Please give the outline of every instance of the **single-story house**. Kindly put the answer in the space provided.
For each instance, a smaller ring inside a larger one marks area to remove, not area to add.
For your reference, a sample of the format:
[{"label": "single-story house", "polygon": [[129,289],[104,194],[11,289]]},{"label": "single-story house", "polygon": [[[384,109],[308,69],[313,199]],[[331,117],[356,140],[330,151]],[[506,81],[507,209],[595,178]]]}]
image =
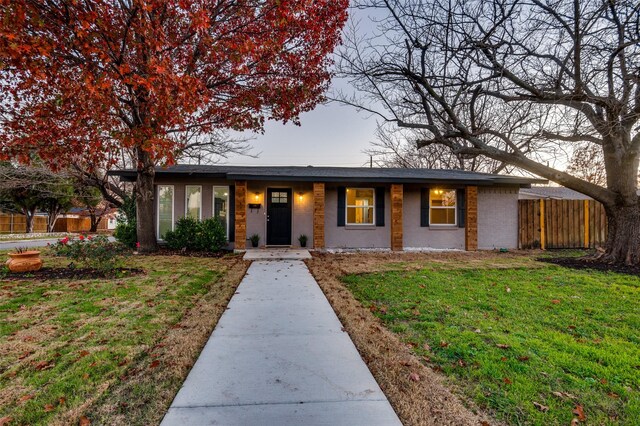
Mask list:
[{"label": "single-story house", "polygon": [[[175,165],[167,168],[157,168],[155,177],[156,197],[155,221],[158,238],[160,242],[167,231],[173,229],[177,219],[188,214],[198,219],[218,216],[225,224],[231,248],[243,250],[250,246],[249,237],[257,233],[263,246],[298,246],[298,237],[303,234],[308,237],[307,247],[318,249],[464,249],[518,248],[518,195],[520,189],[546,180],[454,170],[384,168],[223,166],[211,165]],[[112,172],[126,181],[135,181],[135,169]]]}]

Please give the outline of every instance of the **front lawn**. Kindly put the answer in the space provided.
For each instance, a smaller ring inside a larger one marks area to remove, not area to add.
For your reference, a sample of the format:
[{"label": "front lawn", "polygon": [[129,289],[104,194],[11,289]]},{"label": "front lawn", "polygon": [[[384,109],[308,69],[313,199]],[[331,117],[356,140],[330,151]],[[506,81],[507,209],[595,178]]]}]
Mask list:
[{"label": "front lawn", "polygon": [[[11,420],[8,424],[72,424],[91,422],[97,424],[157,424],[160,420],[234,291],[246,267],[236,256],[217,259],[172,256],[132,256],[125,260],[125,267],[145,269],[146,274],[125,278],[81,280],[75,279],[8,281],[0,278],[0,422]],[[67,261],[44,255],[45,266],[63,266]]]},{"label": "front lawn", "polygon": [[346,274],[342,280],[360,302],[378,317],[427,365],[445,374],[458,393],[510,424],[568,424],[574,419],[591,424],[640,424],[640,278],[621,274],[569,269],[535,261],[526,256],[510,265],[500,261],[500,256],[479,255],[483,262],[474,257],[459,257],[452,261],[425,258],[419,265],[399,263],[385,265],[386,272]]}]

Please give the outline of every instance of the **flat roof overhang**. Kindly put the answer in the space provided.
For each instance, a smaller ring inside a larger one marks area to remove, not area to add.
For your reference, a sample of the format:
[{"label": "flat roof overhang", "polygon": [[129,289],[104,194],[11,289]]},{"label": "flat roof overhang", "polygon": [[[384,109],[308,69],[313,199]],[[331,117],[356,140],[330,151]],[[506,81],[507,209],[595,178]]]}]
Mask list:
[{"label": "flat roof overhang", "polygon": [[[266,169],[259,173],[254,173],[227,171],[195,171],[181,170],[177,171],[169,169],[156,169],[156,177],[182,179],[186,178],[197,179],[222,179],[232,181],[263,181],[296,182],[352,183],[379,183],[428,184],[449,185],[453,184],[462,185],[491,186],[519,186],[523,188],[531,187],[532,184],[544,184],[549,182],[544,179],[540,179],[512,176],[477,174],[470,173],[469,177],[458,176],[418,177],[414,176],[408,177],[382,175],[378,176],[346,175],[339,174],[331,175],[322,175],[271,173]],[[132,182],[136,181],[137,173],[134,169],[110,171],[108,175],[119,176],[122,181]]]}]

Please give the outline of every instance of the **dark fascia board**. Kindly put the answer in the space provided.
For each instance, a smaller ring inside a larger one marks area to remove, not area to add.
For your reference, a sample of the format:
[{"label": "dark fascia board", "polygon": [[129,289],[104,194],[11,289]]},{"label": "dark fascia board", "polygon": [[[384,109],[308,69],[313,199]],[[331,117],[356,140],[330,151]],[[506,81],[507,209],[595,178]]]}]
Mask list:
[{"label": "dark fascia board", "polygon": [[413,183],[417,184],[428,183],[438,184],[457,183],[461,183],[469,185],[487,186],[498,185],[512,185],[531,186],[531,184],[539,184],[548,183],[548,181],[543,179],[523,178],[507,176],[491,176],[478,179],[470,178],[442,178],[438,179],[430,178],[399,178],[377,177],[329,177],[311,176],[307,177],[285,176],[275,176],[227,173],[227,179],[231,180],[266,181],[289,181],[312,182],[338,183],[342,182],[349,183],[355,182],[382,183]]},{"label": "dark fascia board", "polygon": [[[440,185],[453,184],[461,184],[482,186],[509,185],[518,185],[524,188],[529,187],[533,184],[544,184],[549,182],[543,179],[523,178],[510,176],[490,175],[479,178],[441,178],[437,179],[431,178],[406,178],[372,177],[355,176],[351,177],[309,176],[289,176],[258,174],[245,174],[229,172],[197,172],[161,170],[156,170],[156,176],[181,178],[188,177],[192,178],[237,180],[258,181],[316,182],[335,183],[394,183],[423,184],[427,183]],[[120,176],[121,180],[131,182],[136,181],[137,171],[130,170],[121,170],[109,171],[108,175]]]},{"label": "dark fascia board", "polygon": [[285,176],[242,175],[228,174],[227,178],[231,180],[264,181],[308,182],[339,183],[414,183],[418,184],[423,183],[443,184],[462,183],[483,186],[489,186],[494,183],[488,180],[460,179],[432,179],[426,178],[422,179],[410,178],[392,178],[380,177],[376,178],[358,177],[307,177]]},{"label": "dark fascia board", "polygon": [[[227,173],[197,172],[176,172],[156,170],[156,176],[169,177],[186,177],[210,179],[227,179]],[[120,177],[121,181],[130,182],[136,181],[137,173],[135,170],[116,170],[114,171],[110,171],[106,174]]]}]

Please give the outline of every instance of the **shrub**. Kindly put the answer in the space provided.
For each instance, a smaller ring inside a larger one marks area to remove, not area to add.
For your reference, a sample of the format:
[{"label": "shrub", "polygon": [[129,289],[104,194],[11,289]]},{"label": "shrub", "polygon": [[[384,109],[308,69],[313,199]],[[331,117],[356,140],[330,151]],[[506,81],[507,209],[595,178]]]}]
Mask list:
[{"label": "shrub", "polygon": [[212,217],[201,222],[201,233],[198,239],[199,250],[204,251],[218,251],[227,245],[226,229],[223,223],[218,219]]},{"label": "shrub", "polygon": [[170,249],[179,250],[204,251],[211,252],[218,251],[224,247],[227,243],[224,226],[221,221],[215,218],[210,218],[203,221],[199,221],[190,217],[185,217],[179,219],[176,223],[175,230],[167,232],[164,238],[167,245]]},{"label": "shrub", "polygon": [[135,248],[138,240],[137,237],[137,229],[136,216],[135,199],[132,197],[126,197],[117,217],[117,223],[114,235],[117,241],[130,248]]},{"label": "shrub", "polygon": [[102,271],[109,271],[115,269],[127,249],[123,244],[115,242],[110,242],[107,237],[103,236],[87,237],[81,235],[77,238],[71,238],[65,237],[50,247],[54,255],[66,257],[79,264],[85,267],[92,268]]},{"label": "shrub", "polygon": [[174,250],[189,249],[195,249],[195,245],[200,226],[199,222],[195,219],[191,217],[184,217],[177,220],[174,230],[165,233],[164,240],[169,248]]},{"label": "shrub", "polygon": [[137,225],[135,220],[125,222],[118,222],[114,231],[114,236],[118,242],[129,248],[135,248],[137,240]]}]

